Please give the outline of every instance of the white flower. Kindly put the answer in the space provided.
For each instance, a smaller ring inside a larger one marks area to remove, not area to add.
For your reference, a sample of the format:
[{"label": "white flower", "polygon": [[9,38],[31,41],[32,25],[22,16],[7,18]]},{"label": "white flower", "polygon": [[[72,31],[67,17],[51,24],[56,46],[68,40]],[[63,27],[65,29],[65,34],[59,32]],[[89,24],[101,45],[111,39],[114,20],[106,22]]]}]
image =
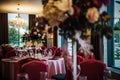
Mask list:
[{"label": "white flower", "polygon": [[38,30],[37,28],[37,32],[40,32],[39,28]]},{"label": "white flower", "polygon": [[40,35],[42,34],[38,33],[38,37],[42,36]]},{"label": "white flower", "polygon": [[62,11],[64,11],[65,12],[69,10],[72,5],[72,0],[59,0],[61,1],[57,1],[54,3],[54,7],[55,6]]}]

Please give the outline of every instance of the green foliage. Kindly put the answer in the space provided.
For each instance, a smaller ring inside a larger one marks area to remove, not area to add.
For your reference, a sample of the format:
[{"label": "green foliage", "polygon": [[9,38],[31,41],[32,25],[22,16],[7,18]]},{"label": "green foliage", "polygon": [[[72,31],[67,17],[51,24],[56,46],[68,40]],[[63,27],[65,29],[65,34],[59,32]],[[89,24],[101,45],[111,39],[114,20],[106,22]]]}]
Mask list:
[{"label": "green foliage", "polygon": [[114,29],[115,30],[120,30],[120,20],[117,22],[116,23],[114,26],[115,26]]},{"label": "green foliage", "polygon": [[120,21],[119,21],[114,25],[120,28]]},{"label": "green foliage", "polygon": [[99,35],[102,37],[103,36],[104,36],[108,39],[111,39],[112,37],[112,26],[108,24],[109,20],[112,18],[107,12],[103,12],[100,16],[99,20],[92,25],[94,26],[90,29],[92,29],[92,34],[93,32],[92,36]]},{"label": "green foliage", "polygon": [[14,28],[9,28],[9,43],[12,44],[17,44],[18,38],[18,31]]},{"label": "green foliage", "polygon": [[114,37],[119,40],[120,40],[120,33],[119,35],[120,31],[120,30],[114,30]]}]

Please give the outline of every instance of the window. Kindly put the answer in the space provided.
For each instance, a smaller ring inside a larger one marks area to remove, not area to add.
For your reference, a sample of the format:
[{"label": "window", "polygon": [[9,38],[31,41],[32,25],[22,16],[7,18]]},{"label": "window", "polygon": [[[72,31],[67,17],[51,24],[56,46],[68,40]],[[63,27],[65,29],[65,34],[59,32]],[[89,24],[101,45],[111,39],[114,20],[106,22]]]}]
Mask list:
[{"label": "window", "polygon": [[[108,42],[104,41],[105,43],[103,44],[107,44],[107,56],[106,54],[107,58],[108,59],[104,58],[104,60],[105,62],[106,60],[109,67],[119,68],[120,70],[120,63],[119,65],[120,61],[120,0],[116,0],[118,1],[114,0],[113,1],[111,0],[111,3],[109,7],[108,8],[108,13],[112,15],[113,17],[110,23],[113,27],[113,38],[111,40],[107,40],[107,41]],[[103,48],[106,49],[106,47]],[[105,53],[105,50],[104,51]]]},{"label": "window", "polygon": [[113,41],[114,45],[113,43],[114,49],[114,56],[113,54],[114,67],[120,68],[120,63],[119,65],[120,61],[120,2],[119,4],[116,0],[114,4],[115,5],[114,10],[115,10],[114,13],[114,24],[113,35],[114,33]]},{"label": "window", "polygon": [[[28,28],[29,24],[28,26],[28,19],[29,21],[28,17],[29,19],[28,14],[20,14],[20,17],[26,21],[26,25],[22,27],[18,28],[19,27],[12,26],[8,23],[8,26],[9,26],[8,29],[8,34],[9,44],[13,46],[23,46],[24,44],[24,42],[22,42],[22,37],[24,33],[28,33],[29,27]],[[10,20],[14,18],[19,14],[8,13],[8,22],[9,22]]]},{"label": "window", "polygon": [[120,63],[119,65],[120,61],[120,17],[119,19],[118,17],[114,19],[114,39],[113,37],[114,41],[114,54],[113,58],[114,62],[114,67],[116,67],[120,68]]}]

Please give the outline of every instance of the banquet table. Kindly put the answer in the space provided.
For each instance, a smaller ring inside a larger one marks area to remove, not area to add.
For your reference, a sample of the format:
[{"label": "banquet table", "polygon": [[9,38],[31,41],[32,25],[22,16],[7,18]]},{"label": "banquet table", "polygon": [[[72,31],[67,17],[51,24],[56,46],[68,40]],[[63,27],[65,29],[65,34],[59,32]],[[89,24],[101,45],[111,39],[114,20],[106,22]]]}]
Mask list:
[{"label": "banquet table", "polygon": [[[2,59],[2,80],[16,80],[16,77],[18,73],[17,67],[18,69],[18,62],[22,59],[18,59],[4,58],[6,59]],[[51,75],[60,74],[65,74],[66,72],[65,67],[64,58],[61,58],[57,59],[53,59],[43,60],[44,62],[48,64],[48,77],[50,78],[53,76]]]}]

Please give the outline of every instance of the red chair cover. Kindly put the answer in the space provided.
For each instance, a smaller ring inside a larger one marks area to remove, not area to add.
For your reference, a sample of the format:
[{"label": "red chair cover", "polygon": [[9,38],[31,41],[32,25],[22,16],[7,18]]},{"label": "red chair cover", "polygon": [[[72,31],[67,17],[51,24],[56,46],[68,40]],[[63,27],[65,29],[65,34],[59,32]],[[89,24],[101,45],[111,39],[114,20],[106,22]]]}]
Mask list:
[{"label": "red chair cover", "polygon": [[94,53],[90,53],[90,59],[95,59]]},{"label": "red chair cover", "polygon": [[28,62],[35,60],[41,61],[38,59],[37,59],[29,57],[30,58],[21,59],[17,64],[17,72],[20,73],[18,72],[23,72],[22,69],[22,65],[23,65]]},{"label": "red chair cover", "polygon": [[103,80],[104,71],[106,70],[106,66],[103,62],[93,59],[88,59],[90,60],[86,60],[80,63],[81,70],[80,75],[83,76],[87,76],[87,80]]},{"label": "red chair cover", "polygon": [[0,49],[0,59],[3,58],[3,52],[1,46]]},{"label": "red chair cover", "polygon": [[56,56],[59,56],[60,58],[62,50],[60,48],[56,48],[58,49],[54,50],[54,55],[53,53],[54,57]]},{"label": "red chair cover", "polygon": [[16,54],[14,48],[10,46],[5,46],[7,47],[3,47],[2,50],[3,54],[3,58],[7,58],[11,57],[16,56]]},{"label": "red chair cover", "polygon": [[84,59],[86,57],[84,51],[83,50],[79,50],[77,53],[77,55],[82,56]]},{"label": "red chair cover", "polygon": [[63,80],[73,80],[73,75],[71,67],[67,69],[66,72],[65,79]]},{"label": "red chair cover", "polygon": [[77,52],[77,56],[78,55],[86,59],[95,59],[94,53],[90,52],[91,53],[85,54],[86,53],[82,50],[80,50]]},{"label": "red chair cover", "polygon": [[42,46],[41,49],[44,50],[46,49],[46,46]]},{"label": "red chair cover", "polygon": [[42,61],[34,60],[32,61],[31,61],[27,63],[22,66],[22,70],[26,73],[28,73],[29,79],[30,80],[40,80],[40,72],[48,72],[47,68],[48,70],[48,66]]},{"label": "red chair cover", "polygon": [[5,54],[5,58],[8,58],[16,56],[15,50],[14,49],[7,51]]},{"label": "red chair cover", "polygon": [[77,64],[81,64],[79,63],[85,60],[86,59],[78,55],[77,56]]}]

